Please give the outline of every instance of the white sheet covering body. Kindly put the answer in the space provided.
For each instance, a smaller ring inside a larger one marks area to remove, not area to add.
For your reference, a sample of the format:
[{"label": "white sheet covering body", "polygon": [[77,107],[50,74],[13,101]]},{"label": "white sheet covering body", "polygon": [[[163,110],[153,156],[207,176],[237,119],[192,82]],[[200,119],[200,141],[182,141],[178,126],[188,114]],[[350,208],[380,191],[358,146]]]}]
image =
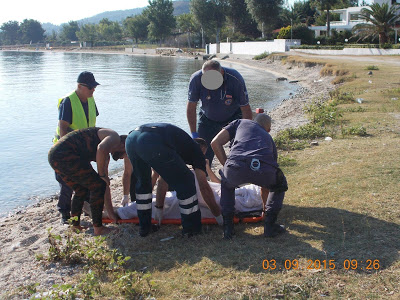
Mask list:
[{"label": "white sheet covering body", "polygon": [[[262,202],[260,188],[261,187],[251,184],[235,189],[235,207],[236,213],[243,212],[262,211]],[[164,204],[163,219],[180,219],[179,201],[176,196],[176,192],[167,192]],[[137,217],[137,213],[136,202],[132,202],[127,206],[118,208],[117,213],[121,219],[131,219]],[[212,218],[214,217],[205,202],[200,192],[196,176],[195,178],[197,195],[202,218]],[[208,182],[214,194],[217,204],[220,205],[221,185],[218,183]],[[152,211],[153,217],[154,219],[155,207],[155,194],[153,194]]]}]

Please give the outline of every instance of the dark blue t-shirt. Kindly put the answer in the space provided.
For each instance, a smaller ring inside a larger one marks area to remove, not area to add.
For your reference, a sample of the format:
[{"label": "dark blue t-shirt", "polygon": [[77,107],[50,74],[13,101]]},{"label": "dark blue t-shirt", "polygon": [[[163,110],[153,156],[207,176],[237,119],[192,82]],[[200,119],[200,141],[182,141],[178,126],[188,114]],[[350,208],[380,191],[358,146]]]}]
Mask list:
[{"label": "dark blue t-shirt", "polygon": [[219,122],[223,122],[230,119],[240,107],[248,105],[249,101],[246,87],[243,78],[238,71],[233,69],[224,67],[224,81],[221,87],[216,90],[207,90],[201,83],[202,69],[192,74],[189,84],[188,99],[189,102],[197,102],[201,99],[201,109],[207,118]]},{"label": "dark blue t-shirt", "polygon": [[[62,120],[67,122],[72,125],[72,108],[71,104],[70,99],[69,97],[65,97],[60,104],[59,109],[59,118],[57,119]],[[87,122],[89,122],[88,111],[88,102],[83,102],[81,101],[82,106],[86,116]],[[99,114],[95,103],[96,112],[96,116],[100,115]]]},{"label": "dark blue t-shirt", "polygon": [[275,144],[270,134],[262,127],[257,123],[253,121],[245,119],[241,119],[230,122],[224,129],[228,131],[231,140],[233,140],[229,155],[229,159],[233,159],[236,157],[243,157],[256,158],[278,167],[277,160],[277,152]]},{"label": "dark blue t-shirt", "polygon": [[141,128],[146,127],[148,128],[151,127],[162,137],[164,143],[172,149],[174,149],[186,164],[191,165],[195,169],[202,169],[206,174],[206,164],[205,157],[200,147],[185,131],[178,127],[174,125],[166,123],[151,123],[140,126]]}]

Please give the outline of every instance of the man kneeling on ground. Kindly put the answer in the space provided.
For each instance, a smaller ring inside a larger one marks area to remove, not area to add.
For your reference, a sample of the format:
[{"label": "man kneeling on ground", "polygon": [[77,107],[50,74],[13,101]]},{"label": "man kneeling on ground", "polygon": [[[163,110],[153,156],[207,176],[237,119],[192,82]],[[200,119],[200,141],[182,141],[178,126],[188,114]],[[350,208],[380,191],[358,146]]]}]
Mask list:
[{"label": "man kneeling on ground", "polygon": [[[122,159],[125,154],[125,145],[126,135],[119,136],[116,132],[110,129],[92,127],[71,132],[60,139],[49,151],[48,159],[51,166],[67,185],[71,187],[75,193],[72,199],[71,212],[72,217],[76,217],[79,219],[72,222],[73,226],[77,229],[83,229],[80,225],[80,217],[85,199],[89,199],[94,229],[94,235],[106,235],[113,229],[102,226],[102,213],[104,204],[109,217],[117,222],[117,217],[112,208],[108,174],[109,154],[111,153],[114,160]],[[90,161],[96,161],[98,173],[93,168]]]},{"label": "man kneeling on ground", "polygon": [[[277,152],[275,144],[269,133],[271,126],[271,118],[264,114],[258,114],[254,121],[244,119],[233,121],[218,133],[216,137],[212,140],[211,145],[220,163],[224,166],[221,172],[221,197],[220,204],[222,209],[224,238],[231,239],[234,233],[233,228],[233,224],[235,201],[235,188],[241,184],[252,183],[261,187],[261,195],[265,209],[264,230],[264,236],[269,237],[273,237],[285,231],[284,227],[275,223],[283,202],[285,192],[287,189],[287,184],[286,179],[283,173],[279,168],[277,161]],[[223,146],[233,139],[232,147],[228,157],[225,152]]]}]

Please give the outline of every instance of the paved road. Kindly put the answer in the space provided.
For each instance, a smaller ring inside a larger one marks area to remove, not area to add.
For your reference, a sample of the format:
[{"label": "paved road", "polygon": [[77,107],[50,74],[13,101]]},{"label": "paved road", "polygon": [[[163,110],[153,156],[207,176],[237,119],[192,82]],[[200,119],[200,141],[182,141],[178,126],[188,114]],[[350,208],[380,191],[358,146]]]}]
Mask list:
[{"label": "paved road", "polygon": [[377,63],[390,64],[398,66],[400,66],[400,56],[396,55],[371,55],[367,56],[349,55],[345,56],[337,55],[320,55],[304,53],[295,51],[292,51],[288,53],[289,55],[304,56],[304,57],[324,59],[337,60],[345,61],[347,60],[353,62],[357,61],[361,62],[372,63]]}]

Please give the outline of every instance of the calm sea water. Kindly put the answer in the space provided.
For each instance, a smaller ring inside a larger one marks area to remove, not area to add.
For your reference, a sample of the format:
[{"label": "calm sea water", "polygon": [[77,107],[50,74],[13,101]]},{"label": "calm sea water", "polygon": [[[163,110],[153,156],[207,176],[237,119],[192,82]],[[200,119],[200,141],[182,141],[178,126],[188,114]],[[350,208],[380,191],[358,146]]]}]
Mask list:
[{"label": "calm sea water", "polygon": [[[166,122],[174,124],[189,132],[186,117],[187,91],[189,77],[195,71],[201,68],[203,61],[198,60],[160,57],[96,54],[21,52],[0,51],[0,216],[22,206],[30,205],[39,198],[55,194],[58,190],[58,184],[54,178],[54,173],[47,161],[47,153],[52,144],[51,140],[54,134],[58,116],[57,107],[57,100],[75,89],[77,76],[81,71],[88,70],[94,73],[96,80],[101,84],[96,90],[94,95],[100,115],[97,120],[97,126],[110,128],[121,134],[126,134],[139,125],[150,122]],[[223,66],[236,68],[243,76],[246,82],[252,108],[260,107],[269,110],[296,90],[296,86],[283,82],[276,83],[274,76],[269,73],[223,62]],[[122,168],[122,162],[112,162],[110,168],[115,172]]]}]

